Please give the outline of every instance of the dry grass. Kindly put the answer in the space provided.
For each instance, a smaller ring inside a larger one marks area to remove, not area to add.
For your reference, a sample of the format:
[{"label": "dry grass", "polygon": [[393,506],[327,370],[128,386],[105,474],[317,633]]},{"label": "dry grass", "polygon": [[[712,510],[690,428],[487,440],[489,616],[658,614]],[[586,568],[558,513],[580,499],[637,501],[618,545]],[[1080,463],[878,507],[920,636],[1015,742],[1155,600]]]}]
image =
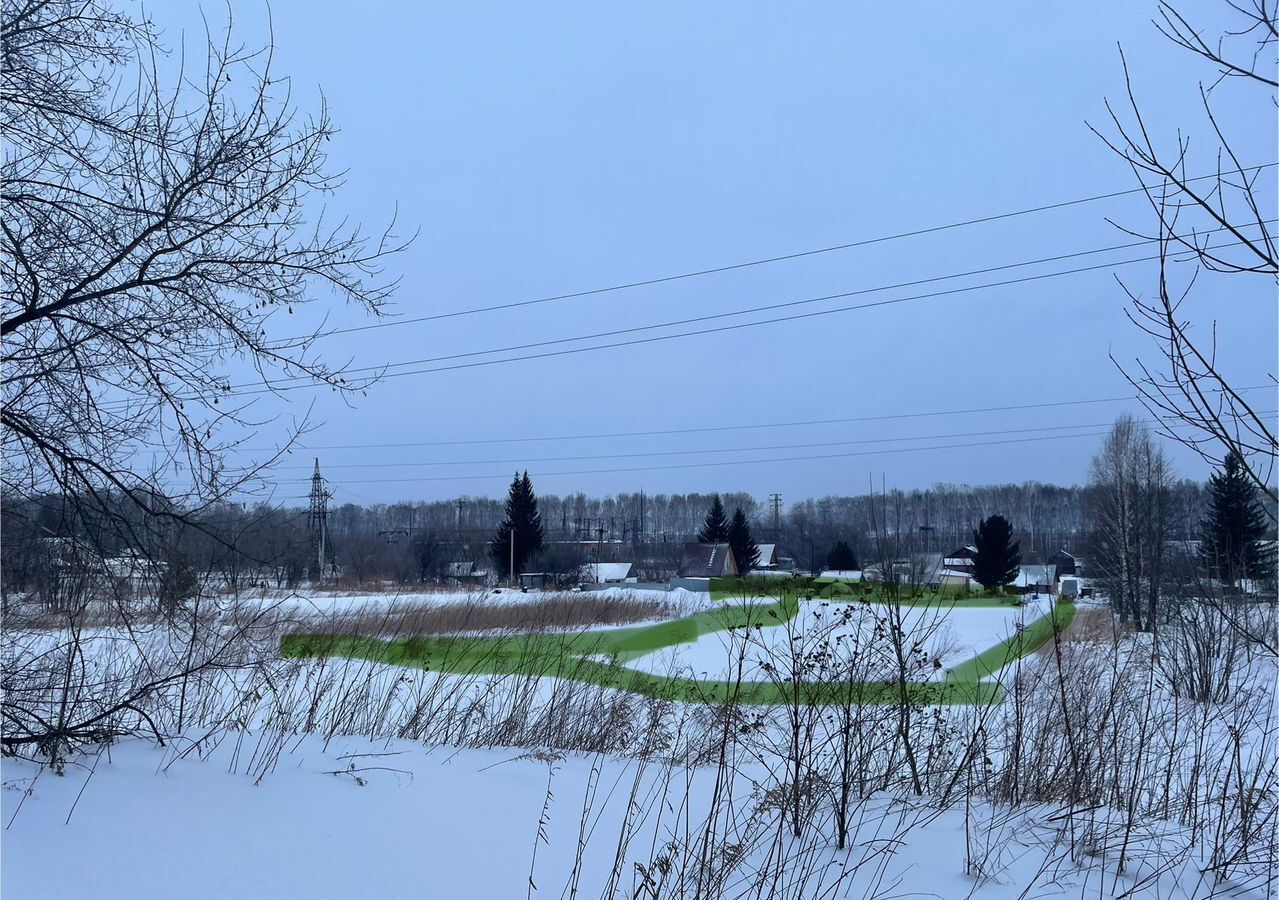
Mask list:
[{"label": "dry grass", "polygon": [[520,603],[494,603],[477,600],[436,605],[393,603],[388,606],[367,606],[342,615],[326,617],[316,629],[322,632],[367,636],[425,636],[480,632],[534,633],[620,625],[674,618],[681,614],[675,603],[662,599],[643,599],[592,594],[556,594]]}]

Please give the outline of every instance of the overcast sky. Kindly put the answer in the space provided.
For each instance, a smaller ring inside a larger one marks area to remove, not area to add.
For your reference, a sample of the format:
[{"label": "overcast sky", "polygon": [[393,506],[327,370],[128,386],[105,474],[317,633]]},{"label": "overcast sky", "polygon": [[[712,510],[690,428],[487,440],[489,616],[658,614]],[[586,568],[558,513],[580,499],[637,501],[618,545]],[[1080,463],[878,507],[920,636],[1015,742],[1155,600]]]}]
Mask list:
[{"label": "overcast sky", "polygon": [[[331,160],[350,175],[329,209],[379,227],[397,210],[402,231],[421,231],[412,248],[390,264],[403,280],[392,315],[410,318],[579,292],[841,244],[1134,187],[1132,175],[1085,125],[1107,126],[1104,98],[1122,101],[1121,42],[1157,139],[1170,144],[1179,126],[1193,136],[1203,172],[1216,164],[1197,100],[1197,83],[1212,74],[1154,33],[1154,2],[936,4],[645,3],[641,4],[273,3],[276,65],[305,109],[322,91],[341,130]],[[1127,321],[1117,273],[1148,294],[1154,267],[1135,265],[627,347],[389,378],[348,408],[322,392],[297,391],[258,410],[292,416],[315,396],[314,418],[323,422],[280,479],[304,478],[317,455],[342,502],[502,494],[514,467],[528,468],[542,493],[742,490],[794,499],[865,491],[870,474],[902,489],[941,482],[1084,481],[1096,436],[1129,402],[725,431],[695,430],[1123,397],[1132,393],[1108,356],[1130,359],[1154,350]],[[1152,214],[1131,196],[690,279],[328,338],[326,356],[362,367],[550,341],[913,281],[1130,243],[1106,218],[1145,230]],[[1203,281],[1187,308],[1205,332],[1216,317],[1222,354],[1237,385],[1263,384],[1276,367],[1274,282],[1236,277]],[[524,355],[823,310],[1147,256],[1144,247],[701,323],[504,354]],[[1232,87],[1219,106],[1246,163],[1275,162],[1274,107],[1264,93]],[[265,7],[236,3],[236,32],[250,44],[265,35]],[[199,26],[194,8],[154,11],[172,36]],[[1203,466],[1181,450],[1174,455],[1183,475],[1205,478]],[[501,354],[408,366],[412,370],[488,361]],[[560,437],[644,431],[666,434],[584,439]],[[339,307],[329,325],[366,323]],[[297,333],[299,317],[279,323],[279,335]]]}]

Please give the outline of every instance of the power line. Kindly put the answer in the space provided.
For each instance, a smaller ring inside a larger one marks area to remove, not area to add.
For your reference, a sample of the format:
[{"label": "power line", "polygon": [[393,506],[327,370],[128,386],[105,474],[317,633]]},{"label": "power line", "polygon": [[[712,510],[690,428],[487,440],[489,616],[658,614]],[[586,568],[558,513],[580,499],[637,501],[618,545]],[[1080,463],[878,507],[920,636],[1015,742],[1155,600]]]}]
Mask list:
[{"label": "power line", "polygon": [[[869,444],[897,443],[910,441],[976,437],[1049,431],[1060,432],[1081,429],[1109,428],[1109,422],[1069,425],[1038,426],[1008,429],[881,438],[864,438],[845,440],[746,447],[712,448],[624,453],[500,459],[402,462],[398,463],[364,463],[326,464],[325,469],[400,468],[431,466],[493,465],[508,464],[523,465],[533,463],[629,459],[725,453],[745,453]],[[304,466],[279,466],[275,470],[293,470],[310,468]]]},{"label": "power line", "polygon": [[[328,330],[316,334],[280,339],[284,344],[330,336],[460,317],[598,295],[744,269],[915,237],[1048,211],[1066,208],[1146,192],[1144,186],[1047,204],[864,239],[856,241],[697,270],[621,283],[603,287],[487,306]],[[1217,178],[1227,175],[1255,172],[1274,167],[1279,163],[1268,163],[1225,173],[1213,173],[1184,180],[1186,184]]]},{"label": "power line", "polygon": [[[836,453],[743,460],[668,464],[668,465],[544,472],[534,473],[537,477],[571,476],[594,474],[611,474],[719,467],[731,464],[735,466],[848,458],[876,455],[996,446],[1103,436],[1109,433],[1108,429],[1064,435],[1046,435],[1035,437],[913,447],[901,447]],[[405,478],[371,479],[353,479],[344,483],[360,484],[438,482],[509,479],[509,473],[445,476],[420,476]],[[1149,423],[1137,426],[1142,430],[1153,430],[1162,426],[1157,423]],[[280,483],[297,483],[306,479],[282,479]]]},{"label": "power line", "polygon": [[[1134,401],[1132,394],[1112,397],[1052,401],[971,408],[780,422],[706,426],[638,431],[525,437],[516,436],[497,438],[438,441],[314,445],[298,448],[306,451],[458,446],[645,437],[843,424],[1003,412],[1125,402]],[[1236,389],[1241,393],[1274,389],[1274,385],[1255,385]],[[269,452],[280,448],[235,448],[243,452]]]},{"label": "power line", "polygon": [[[915,452],[1028,443],[1042,441],[1105,436],[1106,430],[1068,435],[1055,435],[1016,439],[887,449],[735,461],[732,465],[747,465],[845,458],[896,453]],[[621,468],[593,469],[532,473],[539,477],[662,471],[666,470],[717,467],[726,465],[724,461],[703,462]],[[510,480],[509,472],[478,475],[428,476],[405,478],[371,479],[353,479],[346,482],[355,484],[437,482],[444,481],[481,480]],[[282,483],[300,483],[307,479],[283,479]]]},{"label": "power line", "polygon": [[[1102,248],[1087,250],[899,283],[866,288],[737,310],[583,335],[397,362],[343,369],[342,375],[375,371],[383,379],[556,356],[680,338],[901,303],[1082,273],[1160,259],[1155,255],[994,282],[804,314],[649,338],[555,352],[514,357],[413,371],[382,374],[389,368],[433,363],[611,337],[759,313],[927,284],[1109,252],[1157,243],[1156,238]],[[298,375],[277,379],[270,388],[245,385],[232,386],[232,394],[239,396],[318,386],[310,376]],[[1220,247],[1234,246],[1240,242],[1231,242]],[[300,385],[285,384],[297,381],[306,382]],[[1219,228],[1204,235],[1226,230]]]},{"label": "power line", "polygon": [[[678,326],[810,304],[832,300],[952,280],[1121,250],[1157,243],[1157,239],[1144,239],[1138,241],[977,269],[814,297],[647,325],[631,327],[587,335],[514,345],[503,347],[344,369],[343,374],[362,372],[380,372],[390,368],[451,360],[527,349]],[[307,376],[292,376],[277,381],[309,380]],[[1225,230],[1221,228],[1204,234]]]},{"label": "power line", "polygon": [[[488,366],[640,345],[782,323],[972,292],[986,289],[1009,286],[1156,260],[1161,257],[1154,255],[1143,257],[1000,281],[853,305],[689,331],[589,346],[421,369],[388,373],[381,380]],[[282,385],[230,392],[236,397],[318,387],[313,382],[299,385]],[[627,330],[578,337],[571,340],[587,340]],[[858,291],[818,298],[825,300],[854,295]],[[549,346],[566,340],[559,339],[535,344],[530,346]],[[663,326],[655,325],[633,330],[646,330]],[[474,355],[501,351],[477,351]],[[719,318],[726,314],[702,318]]]}]

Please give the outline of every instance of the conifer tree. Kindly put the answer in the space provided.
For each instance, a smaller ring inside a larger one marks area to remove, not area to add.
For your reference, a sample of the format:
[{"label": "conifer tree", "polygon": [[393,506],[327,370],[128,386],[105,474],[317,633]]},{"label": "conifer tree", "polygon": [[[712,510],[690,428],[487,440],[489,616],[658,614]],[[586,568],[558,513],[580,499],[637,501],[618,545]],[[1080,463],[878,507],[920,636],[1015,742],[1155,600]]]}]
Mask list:
[{"label": "conifer tree", "polygon": [[1002,515],[993,515],[980,522],[975,534],[974,578],[987,589],[1011,583],[1016,579],[1020,568],[1021,559],[1019,542],[1012,542],[1012,526]]},{"label": "conifer tree", "polygon": [[1224,584],[1235,586],[1242,578],[1261,578],[1272,564],[1271,555],[1263,543],[1269,530],[1265,514],[1258,502],[1255,489],[1245,472],[1240,458],[1232,452],[1225,460],[1224,469],[1211,477],[1209,484],[1210,502],[1208,515],[1202,524],[1201,559]]},{"label": "conifer tree", "polygon": [[832,570],[839,571],[854,571],[860,567],[855,553],[851,547],[846,541],[840,540],[833,545],[827,557],[827,567]]},{"label": "conifer tree", "polygon": [[[525,562],[542,547],[544,534],[536,497],[529,475],[526,470],[522,476],[517,472],[510,486],[505,507],[505,517],[490,545],[490,552],[497,571],[503,577],[521,573]],[[512,554],[512,533],[514,537],[514,574],[511,570]]]},{"label": "conifer tree", "polygon": [[739,574],[746,574],[759,563],[760,550],[753,537],[750,526],[742,509],[738,506],[735,510],[727,532],[727,539],[736,562]]},{"label": "conifer tree", "polygon": [[712,505],[706,517],[702,528],[697,535],[697,542],[702,543],[722,543],[728,541],[728,522],[725,509],[718,494],[714,496]]}]

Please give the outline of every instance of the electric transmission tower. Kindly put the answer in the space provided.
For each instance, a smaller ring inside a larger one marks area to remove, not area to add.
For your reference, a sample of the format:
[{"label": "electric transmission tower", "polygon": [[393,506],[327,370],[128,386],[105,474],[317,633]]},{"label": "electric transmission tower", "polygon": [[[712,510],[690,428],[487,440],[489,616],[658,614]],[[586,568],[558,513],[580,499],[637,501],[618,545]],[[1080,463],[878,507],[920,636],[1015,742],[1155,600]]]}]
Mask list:
[{"label": "electric transmission tower", "polygon": [[772,508],[773,528],[773,536],[775,541],[780,540],[780,512],[782,501],[781,493],[772,493],[769,497],[769,502]]},{"label": "electric transmission tower", "polygon": [[320,471],[318,458],[316,458],[311,484],[308,524],[312,544],[315,554],[317,578],[322,581],[333,557],[328,533],[327,514],[328,501],[331,495],[327,489],[325,480]]}]

